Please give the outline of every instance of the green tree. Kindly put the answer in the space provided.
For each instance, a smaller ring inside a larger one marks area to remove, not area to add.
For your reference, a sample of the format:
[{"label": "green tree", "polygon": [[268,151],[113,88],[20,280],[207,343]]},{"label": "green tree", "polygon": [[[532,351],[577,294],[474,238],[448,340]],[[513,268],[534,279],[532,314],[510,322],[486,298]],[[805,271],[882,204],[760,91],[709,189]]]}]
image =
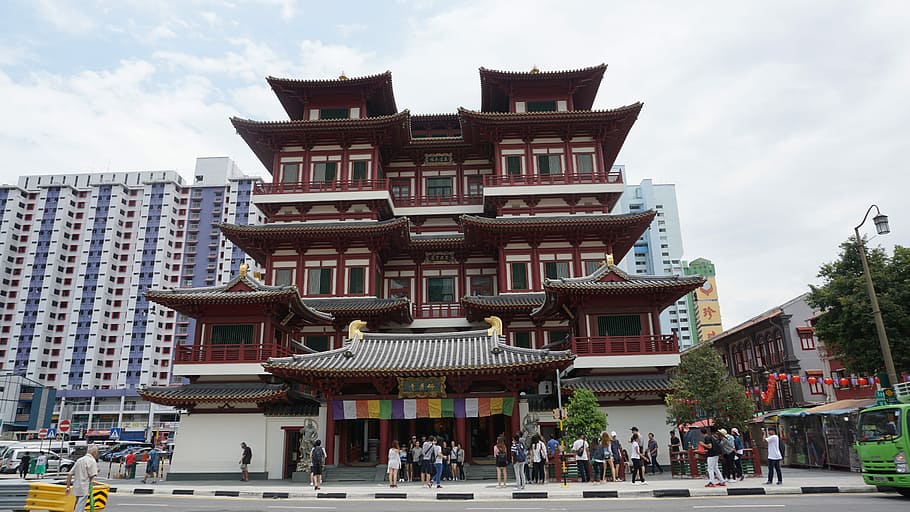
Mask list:
[{"label": "green tree", "polygon": [[585,434],[587,439],[599,438],[600,434],[607,428],[607,414],[598,410],[598,400],[591,391],[584,389],[577,389],[570,398],[566,406],[568,419],[563,423],[568,439],[574,439],[581,433]]},{"label": "green tree", "polygon": [[[841,361],[848,370],[859,373],[871,373],[883,368],[884,364],[876,331],[858,247],[854,236],[840,245],[841,252],[839,260],[822,265],[818,275],[823,281],[822,286],[810,286],[809,304],[823,312],[816,323],[816,335],[833,357]],[[868,250],[867,257],[897,372],[910,368],[910,249],[896,246],[891,257],[880,247]]]},{"label": "green tree", "polygon": [[687,351],[682,355],[680,364],[674,373],[671,383],[674,392],[666,396],[668,423],[673,425],[690,424],[703,419],[712,419],[715,424],[727,427],[744,427],[746,422],[754,416],[754,406],[751,400],[745,396],[745,391],[741,384],[729,375],[727,368],[723,363],[719,354],[710,344],[704,344]]}]

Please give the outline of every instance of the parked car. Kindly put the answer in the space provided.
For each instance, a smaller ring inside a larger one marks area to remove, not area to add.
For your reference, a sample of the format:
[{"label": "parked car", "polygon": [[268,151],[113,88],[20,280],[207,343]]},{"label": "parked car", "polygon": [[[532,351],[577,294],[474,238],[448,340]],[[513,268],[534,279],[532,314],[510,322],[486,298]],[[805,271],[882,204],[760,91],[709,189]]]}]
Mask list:
[{"label": "parked car", "polygon": [[[27,453],[34,462],[38,457],[41,450],[34,448],[14,448],[3,461],[0,467],[0,473],[18,473],[20,462],[23,455]],[[45,450],[44,452],[48,460],[47,473],[68,472],[72,468],[74,461],[67,458],[62,458],[55,453]]]}]

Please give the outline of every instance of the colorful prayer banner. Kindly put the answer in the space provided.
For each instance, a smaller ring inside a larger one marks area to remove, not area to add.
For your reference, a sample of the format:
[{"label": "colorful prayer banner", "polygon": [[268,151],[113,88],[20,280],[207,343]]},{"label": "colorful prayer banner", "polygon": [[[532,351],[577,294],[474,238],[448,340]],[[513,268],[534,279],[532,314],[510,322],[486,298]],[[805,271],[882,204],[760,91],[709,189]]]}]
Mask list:
[{"label": "colorful prayer banner", "polygon": [[515,397],[485,397],[483,398],[426,399],[370,400],[333,400],[331,404],[332,415],[335,420],[352,419],[395,419],[440,418],[446,417],[463,418],[485,417],[497,414],[513,416],[515,407]]}]

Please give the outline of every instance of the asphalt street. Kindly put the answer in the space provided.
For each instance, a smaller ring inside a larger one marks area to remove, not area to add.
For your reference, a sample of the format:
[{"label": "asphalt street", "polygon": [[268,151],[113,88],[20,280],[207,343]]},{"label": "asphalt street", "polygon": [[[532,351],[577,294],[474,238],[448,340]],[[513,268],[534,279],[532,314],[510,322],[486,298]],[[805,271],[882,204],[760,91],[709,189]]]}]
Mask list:
[{"label": "asphalt street", "polygon": [[[635,512],[736,512],[741,511],[780,512],[814,511],[837,512],[892,512],[909,509],[910,501],[895,494],[876,493],[843,495],[806,495],[751,497],[663,498],[560,500],[528,500],[518,504],[512,501],[478,500],[461,502],[435,501],[431,506],[434,512],[603,512],[608,509]],[[401,512],[426,512],[428,503],[399,500],[369,500],[291,499],[232,498],[124,495],[113,494],[109,500],[108,510],[141,512],[170,509],[175,512],[298,512],[308,510],[334,512],[390,511]]]}]

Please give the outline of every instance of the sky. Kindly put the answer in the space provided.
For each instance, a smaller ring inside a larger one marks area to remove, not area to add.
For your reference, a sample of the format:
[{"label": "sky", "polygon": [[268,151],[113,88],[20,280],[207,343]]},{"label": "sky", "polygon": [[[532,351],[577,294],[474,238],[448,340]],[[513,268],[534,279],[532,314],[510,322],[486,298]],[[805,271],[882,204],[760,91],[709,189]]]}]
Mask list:
[{"label": "sky", "polygon": [[247,174],[267,176],[266,171],[231,127],[230,116],[267,120],[287,119],[264,79],[268,76],[307,79],[365,76],[391,70],[397,106],[417,114],[455,112],[458,107],[480,110],[479,67],[523,71],[536,67],[548,71],[609,64],[594,108],[607,109],[642,101],[645,105],[616,162],[626,166],[628,183],[647,179],[676,185],[686,260],[703,257],[714,261],[725,329],[807,291],[823,263],[832,261],[872,203],[890,218],[892,233],[876,237],[870,220],[862,230],[874,246],[910,245],[909,169],[910,138],[910,1],[611,1],[432,1],[296,2],[292,0],[226,1],[102,1],[6,0],[0,6],[0,183],[14,184],[21,175],[48,173],[175,169],[190,178],[197,156],[230,156]]}]

